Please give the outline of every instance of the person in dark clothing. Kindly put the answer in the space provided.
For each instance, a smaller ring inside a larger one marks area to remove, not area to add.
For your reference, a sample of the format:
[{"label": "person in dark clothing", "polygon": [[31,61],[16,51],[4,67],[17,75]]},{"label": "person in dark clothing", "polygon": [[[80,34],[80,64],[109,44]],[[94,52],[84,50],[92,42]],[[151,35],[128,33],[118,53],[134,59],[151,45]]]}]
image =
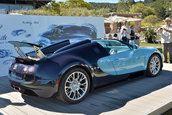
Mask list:
[{"label": "person in dark clothing", "polygon": [[132,26],[129,28],[131,29],[130,38],[130,42],[128,42],[132,45],[136,44],[135,43],[134,38],[135,40],[135,36],[134,27]]},{"label": "person in dark clothing", "polygon": [[118,39],[118,35],[115,33],[113,37],[113,39]]}]

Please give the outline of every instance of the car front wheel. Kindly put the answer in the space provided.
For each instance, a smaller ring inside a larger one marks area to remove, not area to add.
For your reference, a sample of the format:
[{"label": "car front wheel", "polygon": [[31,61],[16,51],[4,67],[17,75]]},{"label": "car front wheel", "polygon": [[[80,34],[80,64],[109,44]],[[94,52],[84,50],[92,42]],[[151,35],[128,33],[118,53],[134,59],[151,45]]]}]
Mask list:
[{"label": "car front wheel", "polygon": [[153,77],[154,77],[158,75],[161,70],[162,66],[161,59],[159,55],[155,54],[153,54],[150,58],[148,62],[146,74],[148,75],[146,76]]},{"label": "car front wheel", "polygon": [[74,68],[70,70],[63,76],[62,80],[59,94],[62,100],[68,103],[71,103],[72,104],[81,102],[88,94],[90,89],[90,80],[89,76],[85,70],[81,68]]}]

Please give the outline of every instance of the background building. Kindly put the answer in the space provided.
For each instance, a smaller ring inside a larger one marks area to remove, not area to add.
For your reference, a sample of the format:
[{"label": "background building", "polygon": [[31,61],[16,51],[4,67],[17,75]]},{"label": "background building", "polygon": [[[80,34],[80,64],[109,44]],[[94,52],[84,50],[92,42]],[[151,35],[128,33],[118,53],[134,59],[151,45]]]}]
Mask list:
[{"label": "background building", "polygon": [[40,7],[46,4],[52,0],[0,0],[0,13],[8,13],[10,11],[15,10],[26,9],[30,10],[31,9],[35,9]]},{"label": "background building", "polygon": [[[135,31],[138,32],[141,30],[141,22],[142,14],[140,13],[131,13],[115,12],[111,12],[113,13],[109,13],[107,16],[110,18],[105,18],[105,32],[106,34],[111,33],[118,33],[118,29],[119,31],[121,27],[123,24],[121,23],[125,20],[127,20],[129,22],[134,22],[131,24],[135,26],[133,27],[137,30]],[[109,19],[111,20],[108,20]]]}]

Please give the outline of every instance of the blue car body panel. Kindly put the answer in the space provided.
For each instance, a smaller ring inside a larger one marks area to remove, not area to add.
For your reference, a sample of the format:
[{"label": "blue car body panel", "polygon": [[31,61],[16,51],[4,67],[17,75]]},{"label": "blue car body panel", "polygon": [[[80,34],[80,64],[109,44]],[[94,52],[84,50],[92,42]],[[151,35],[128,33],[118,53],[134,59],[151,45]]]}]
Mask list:
[{"label": "blue car body panel", "polygon": [[[143,52],[138,49],[139,50],[130,49],[132,50],[130,50],[123,52],[111,55],[107,57],[99,59],[98,61],[98,65],[101,67],[109,68],[114,68],[115,71],[107,72],[107,74],[116,75],[120,75],[134,72],[144,70],[144,64],[145,56]],[[109,66],[107,67],[103,66],[104,64],[100,62],[102,61],[108,63],[111,63],[111,65],[109,64]],[[104,70],[103,68],[101,69]]]},{"label": "blue car body panel", "polygon": [[[58,90],[60,83],[65,73],[72,68],[77,67],[83,68],[89,75],[91,82],[91,87],[93,88],[117,81],[127,78],[130,73],[146,70],[148,61],[152,54],[157,53],[161,56],[160,52],[154,48],[142,48],[136,49],[132,46],[128,44],[121,41],[115,40],[103,40],[106,42],[116,42],[109,45],[105,45],[101,44],[98,40],[85,40],[75,43],[70,44],[69,40],[64,40],[55,44],[42,48],[41,50],[46,57],[37,61],[23,59],[16,57],[15,61],[12,64],[9,69],[9,77],[12,87],[18,87],[22,89],[31,91],[42,97],[50,97],[56,94]],[[22,70],[24,66],[32,66],[33,64],[36,68],[33,74],[28,73],[24,73]],[[35,52],[30,52],[26,54],[33,57],[37,56]],[[55,86],[57,81],[59,81],[59,86]],[[115,50],[113,49],[118,50],[115,52],[110,52]],[[29,79],[30,81],[26,81]]]}]

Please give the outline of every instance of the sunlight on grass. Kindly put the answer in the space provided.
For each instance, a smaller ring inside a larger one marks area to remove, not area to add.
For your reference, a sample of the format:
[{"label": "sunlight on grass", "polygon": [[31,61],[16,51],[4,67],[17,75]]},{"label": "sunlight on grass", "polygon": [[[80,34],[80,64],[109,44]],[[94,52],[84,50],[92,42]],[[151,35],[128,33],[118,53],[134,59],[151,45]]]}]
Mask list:
[{"label": "sunlight on grass", "polygon": [[149,43],[141,42],[140,45],[140,47],[152,47],[161,48],[161,44],[157,44]]}]

